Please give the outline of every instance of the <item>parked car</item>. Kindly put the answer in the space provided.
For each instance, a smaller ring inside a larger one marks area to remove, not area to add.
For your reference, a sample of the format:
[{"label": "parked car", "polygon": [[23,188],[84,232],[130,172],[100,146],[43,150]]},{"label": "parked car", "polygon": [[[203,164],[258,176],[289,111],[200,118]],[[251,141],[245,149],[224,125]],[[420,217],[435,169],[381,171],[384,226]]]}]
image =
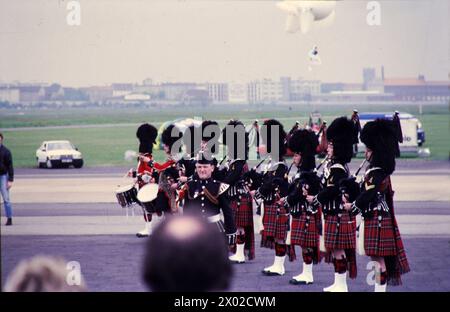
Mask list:
[{"label": "parked car", "polygon": [[81,168],[83,165],[83,161],[82,154],[78,150],[70,141],[64,140],[56,140],[54,141],[44,141],[41,145],[36,151],[36,157],[38,168],[43,168],[68,167],[72,165],[76,168]]}]

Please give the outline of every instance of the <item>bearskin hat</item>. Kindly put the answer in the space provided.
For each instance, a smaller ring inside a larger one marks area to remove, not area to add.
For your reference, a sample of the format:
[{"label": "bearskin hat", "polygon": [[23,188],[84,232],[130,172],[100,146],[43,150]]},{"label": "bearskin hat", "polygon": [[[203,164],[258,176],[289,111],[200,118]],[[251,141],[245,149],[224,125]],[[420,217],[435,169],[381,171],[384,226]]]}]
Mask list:
[{"label": "bearskin hat", "polygon": [[317,136],[313,131],[308,130],[304,129],[295,130],[290,137],[288,143],[288,147],[292,152],[301,154],[302,158],[302,162],[301,167],[302,171],[309,171],[315,168],[315,156],[317,147],[319,143]]},{"label": "bearskin hat", "polygon": [[192,156],[194,156],[194,154],[200,150],[201,130],[201,128],[193,124],[186,128],[186,129],[183,136],[183,142],[186,148],[186,153]]},{"label": "bearskin hat", "polygon": [[278,145],[279,159],[283,158],[286,153],[287,149],[286,138],[287,135],[282,124],[277,120],[273,119],[269,119],[264,121],[263,125],[264,125],[261,129],[261,134],[262,140],[266,145],[268,154],[272,152],[272,141],[271,139],[272,131],[275,132],[274,126],[278,126],[278,134],[279,136],[278,141]]},{"label": "bearskin hat", "polygon": [[350,162],[353,155],[353,144],[354,126],[353,122],[346,117],[339,117],[334,120],[327,129],[326,136],[327,134],[327,140],[333,144],[333,154],[335,159],[339,162],[347,163]]},{"label": "bearskin hat", "polygon": [[[215,121],[210,120],[207,120],[203,121],[201,126],[202,136],[202,141],[204,141],[208,142],[213,138],[219,136],[221,131],[219,126],[217,122]],[[216,146],[212,144],[210,151],[212,154],[216,154],[218,152]]]},{"label": "bearskin hat", "polygon": [[300,183],[303,184],[307,184],[309,187],[309,192],[308,190],[309,195],[315,195],[319,193],[320,191],[321,186],[320,179],[315,172],[302,172],[300,176]]},{"label": "bearskin hat", "polygon": [[[171,151],[173,144],[181,138],[182,138],[182,133],[175,125],[171,124],[162,132],[161,139],[162,144],[167,145]],[[178,151],[173,151],[179,154],[180,150],[179,149]]]},{"label": "bearskin hat", "polygon": [[[202,134],[202,140],[204,141],[208,141],[212,139],[215,135],[219,135],[220,133],[220,128],[217,122],[215,121],[210,120],[206,120],[204,121],[203,121],[201,126]],[[207,128],[208,128],[208,130],[204,130]]]},{"label": "bearskin hat", "polygon": [[348,195],[348,200],[349,202],[353,202],[359,196],[360,192],[360,187],[355,178],[351,177],[351,178],[342,179],[339,183],[339,186],[341,193],[344,193]]},{"label": "bearskin hat", "polygon": [[139,148],[139,153],[152,153],[153,144],[154,144],[158,134],[158,130],[152,125],[145,123],[138,127],[136,134],[137,138],[138,138],[140,143]]},{"label": "bearskin hat", "polygon": [[[227,124],[222,131],[222,140],[223,144],[227,145],[228,149],[232,148],[233,156],[232,154],[233,159],[237,159],[240,156],[246,160],[248,159],[249,143],[249,136],[248,132],[246,132],[244,124],[238,120],[230,120]],[[231,130],[234,129],[234,135],[229,143],[227,140],[227,130]],[[244,140],[239,140],[244,136]]]},{"label": "bearskin hat", "polygon": [[395,169],[395,159],[398,148],[398,139],[395,126],[392,121],[384,119],[378,119],[365,124],[361,132],[361,140],[368,148],[372,150],[372,157],[370,161],[372,166],[380,167],[384,170],[386,174],[391,174]]}]

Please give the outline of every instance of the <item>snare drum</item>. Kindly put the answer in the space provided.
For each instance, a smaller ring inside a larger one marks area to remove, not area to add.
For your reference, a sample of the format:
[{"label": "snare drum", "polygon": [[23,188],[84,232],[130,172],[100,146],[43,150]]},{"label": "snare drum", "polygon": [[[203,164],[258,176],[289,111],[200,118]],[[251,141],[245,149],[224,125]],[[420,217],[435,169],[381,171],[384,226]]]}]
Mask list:
[{"label": "snare drum", "polygon": [[156,211],[155,199],[157,198],[159,188],[158,184],[154,183],[149,183],[140,188],[140,189],[137,194],[137,199],[142,207],[149,213],[157,212]]},{"label": "snare drum", "polygon": [[134,184],[131,184],[120,187],[116,191],[116,197],[120,206],[124,208],[130,207],[133,203],[137,203],[137,190]]}]

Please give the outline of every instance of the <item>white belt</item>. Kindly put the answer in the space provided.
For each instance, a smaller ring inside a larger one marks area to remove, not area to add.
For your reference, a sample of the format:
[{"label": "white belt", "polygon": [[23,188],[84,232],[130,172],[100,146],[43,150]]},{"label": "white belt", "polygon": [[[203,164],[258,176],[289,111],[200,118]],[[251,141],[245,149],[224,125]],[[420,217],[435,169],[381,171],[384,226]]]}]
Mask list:
[{"label": "white belt", "polygon": [[221,220],[220,215],[221,214],[216,214],[218,215],[210,216],[208,217],[208,221],[211,223],[215,223],[220,221]]}]

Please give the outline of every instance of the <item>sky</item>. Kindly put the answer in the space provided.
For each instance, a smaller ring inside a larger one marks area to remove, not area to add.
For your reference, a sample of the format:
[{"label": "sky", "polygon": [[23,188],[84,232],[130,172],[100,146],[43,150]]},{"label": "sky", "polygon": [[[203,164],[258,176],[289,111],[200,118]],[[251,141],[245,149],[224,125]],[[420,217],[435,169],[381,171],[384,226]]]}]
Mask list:
[{"label": "sky", "polygon": [[[336,82],[361,82],[363,67],[380,67],[384,65],[386,78],[403,77],[415,77],[423,73],[427,80],[447,80],[449,76],[449,4],[447,0],[393,0],[379,1],[381,25],[372,27],[366,23],[368,1],[337,1],[335,22],[326,27],[316,27],[306,34],[285,32],[287,14],[278,8],[275,0],[258,1],[142,0],[80,0],[81,22],[80,26],[69,26],[66,21],[68,0],[0,0],[0,82],[55,82],[76,87],[126,82],[140,83],[148,77],[157,82],[232,82],[244,82],[255,79],[269,78],[276,79],[282,76]],[[323,63],[309,70],[308,53],[315,44]]]}]

